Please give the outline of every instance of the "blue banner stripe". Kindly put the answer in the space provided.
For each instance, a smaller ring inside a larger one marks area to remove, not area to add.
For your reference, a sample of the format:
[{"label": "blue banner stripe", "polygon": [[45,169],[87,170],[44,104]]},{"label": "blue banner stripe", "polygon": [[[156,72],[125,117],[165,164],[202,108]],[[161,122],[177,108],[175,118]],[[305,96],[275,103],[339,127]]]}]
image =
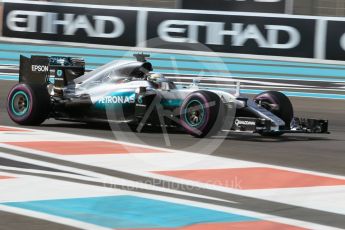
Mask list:
[{"label": "blue banner stripe", "polygon": [[[340,65],[303,63],[287,61],[275,61],[237,58],[223,58],[207,56],[173,54],[156,53],[154,52],[150,55],[155,58],[164,58],[169,60],[152,60],[153,65],[157,67],[155,71],[167,74],[225,77],[235,77],[241,79],[277,80],[300,81],[334,82],[341,83],[345,83],[345,66]],[[85,57],[87,65],[86,69],[94,69],[113,60],[110,56],[126,56],[128,60],[133,53],[132,51],[120,50],[100,49],[60,46],[33,45],[6,43],[0,43],[0,59],[6,59],[0,61],[0,64],[14,65],[18,66],[20,53],[28,56],[40,52],[50,56],[56,55],[56,53],[65,53],[72,56],[80,56]],[[333,94],[294,92],[286,91],[287,95],[292,96],[337,99],[344,99],[343,95]],[[14,81],[18,80],[18,76],[14,75],[0,75],[0,80],[10,80]],[[212,63],[218,61],[225,61],[242,63],[244,64],[226,64]],[[263,66],[268,65],[281,65],[279,66]],[[187,61],[188,60],[200,61],[199,62]],[[297,67],[285,66],[287,65],[293,65]],[[257,91],[246,91],[252,93]],[[91,55],[100,55],[98,57]],[[103,56],[108,54],[108,57]]]},{"label": "blue banner stripe", "polygon": [[[245,64],[231,64],[203,62],[203,61],[196,62],[184,61],[176,61],[176,63],[174,59],[170,60],[151,60],[153,66],[158,66],[162,68],[170,68],[181,69],[185,68],[190,69],[195,69],[199,71],[225,71],[225,73],[219,73],[222,74],[228,74],[231,72],[261,73],[264,73],[268,75],[273,74],[285,74],[287,73],[293,75],[303,75],[307,78],[316,76],[317,77],[322,77],[326,79],[334,77],[345,79],[345,70],[337,69],[324,69],[315,67],[313,68],[293,67],[279,66],[265,66],[257,65],[253,64],[249,66]],[[19,60],[19,55],[22,54],[26,56],[34,55],[38,53],[32,52],[8,52],[0,51],[0,59],[10,59]],[[101,65],[112,61],[116,58],[106,57],[97,57],[82,55],[87,63],[92,63]],[[57,54],[50,51],[46,51],[44,55],[53,56]],[[130,60],[129,56],[124,58],[124,60]],[[74,53],[73,56],[81,56],[78,54]]]},{"label": "blue banner stripe", "polygon": [[152,62],[153,66],[158,66],[162,68],[169,68],[173,67],[177,69],[181,68],[185,68],[196,69],[200,71],[210,71],[208,70],[226,71],[230,72],[234,71],[238,72],[255,73],[278,74],[285,74],[298,75],[323,77],[327,78],[334,77],[340,77],[345,79],[345,70],[328,69],[310,68],[287,67],[267,66],[262,66],[254,65],[252,66],[236,64],[224,65],[226,64],[219,64],[196,62],[184,62],[178,61],[174,63],[167,61],[163,61],[153,60]]},{"label": "blue banner stripe", "polygon": [[19,77],[17,76],[19,75],[9,76],[5,75],[7,76],[3,75],[5,76],[0,75],[0,80],[7,80],[14,81],[18,81]]},{"label": "blue banner stripe", "polygon": [[[130,56],[134,53],[140,51],[140,48],[134,48],[131,50],[98,49],[92,48],[73,47],[63,46],[44,45],[24,44],[0,43],[0,50],[6,50],[12,52],[18,51],[19,52],[42,52],[63,53],[75,55],[96,55],[105,56],[103,55],[112,56],[123,56],[128,55]],[[235,62],[253,64],[276,65],[286,65],[303,66],[331,68],[345,68],[345,66],[336,64],[324,64],[310,63],[287,61],[281,61],[263,60],[257,59],[239,58],[219,57],[195,55],[187,55],[166,53],[162,53],[150,52],[151,56],[155,58],[174,58],[178,60],[185,60],[210,61]]]},{"label": "blue banner stripe", "polygon": [[159,69],[155,71],[157,72],[169,74],[173,74],[178,76],[178,74],[183,75],[193,75],[201,77],[204,76],[227,77],[231,78],[232,77],[236,78],[251,79],[258,79],[262,80],[265,79],[286,80],[299,81],[297,80],[304,81],[311,81],[332,82],[345,82],[345,79],[327,78],[310,78],[304,77],[286,76],[282,75],[278,76],[270,75],[271,76],[256,74],[244,74],[238,73],[226,76],[224,73],[214,72],[207,72],[187,70],[172,70],[167,68],[165,69]]},{"label": "blue banner stripe", "polygon": [[[140,48],[134,48],[130,51],[126,50],[102,49],[85,48],[77,47],[60,46],[48,45],[31,45],[7,43],[0,43],[0,50],[7,50],[13,53],[18,52],[28,52],[26,53],[34,52],[57,53],[63,53],[75,55],[98,55],[119,56],[123,56],[127,55],[132,56],[133,53],[140,51]],[[286,65],[305,66],[320,68],[320,67],[329,68],[345,68],[343,65],[327,64],[309,63],[286,61],[277,61],[254,59],[241,58],[217,57],[209,56],[193,55],[167,54],[162,53],[150,52],[151,56],[155,58],[161,58],[168,59],[173,58],[177,60],[186,60],[207,61],[237,62],[239,63],[273,65],[278,65],[282,66]]]},{"label": "blue banner stripe", "polygon": [[[229,78],[233,77],[241,79],[261,79],[259,80],[265,79],[270,80],[268,79],[277,80],[281,80],[281,79],[293,81],[308,81],[329,82],[335,82],[344,83],[345,79],[329,78],[308,78],[302,77],[286,76],[282,75],[278,76],[270,76],[255,74],[239,74],[241,73],[226,76],[224,73],[214,72],[204,72],[183,70],[176,70],[165,68],[161,68],[163,69],[158,69],[154,71],[157,72],[165,74],[174,74],[188,75],[218,77],[229,77]],[[5,75],[1,76],[0,74],[0,79],[17,80],[19,76],[11,76]],[[100,66],[90,65],[86,65],[87,69],[95,69],[99,67]],[[10,63],[5,63],[8,64],[12,64]]]},{"label": "blue banner stripe", "polygon": [[[280,91],[282,92],[288,96],[295,97],[307,97],[311,98],[330,99],[340,99],[345,100],[345,95],[337,94],[332,94],[314,93],[298,92],[288,91]],[[242,88],[241,93],[246,94],[258,94],[265,91],[267,90],[257,90],[247,89],[243,89]]]},{"label": "blue banner stripe", "polygon": [[[296,97],[306,97],[315,98],[334,99],[341,99],[345,100],[345,95],[340,94],[336,94],[318,93],[313,93],[301,92],[283,91],[287,96]],[[259,90],[245,89],[241,89],[241,93],[246,94],[257,94],[262,92],[266,90]],[[0,80],[18,81],[18,76],[16,75],[12,76],[0,76]],[[53,82],[54,81],[53,77],[52,79],[49,79]],[[224,88],[227,90],[228,90],[228,88]],[[220,89],[222,88],[217,88]]]}]

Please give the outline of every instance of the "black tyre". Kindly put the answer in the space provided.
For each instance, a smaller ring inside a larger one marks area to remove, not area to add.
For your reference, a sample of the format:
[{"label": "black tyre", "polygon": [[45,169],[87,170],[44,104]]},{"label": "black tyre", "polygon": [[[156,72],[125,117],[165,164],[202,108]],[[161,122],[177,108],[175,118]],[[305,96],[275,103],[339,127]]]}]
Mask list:
[{"label": "black tyre", "polygon": [[[285,122],[285,126],[284,129],[290,129],[290,125],[292,120],[294,116],[293,107],[291,102],[289,98],[284,94],[280,92],[274,91],[266,91],[255,96],[254,101],[262,106],[280,118]],[[282,132],[274,132],[266,133],[268,132],[264,133],[261,133],[261,135],[266,136],[279,136],[283,134]]]},{"label": "black tyre", "polygon": [[190,94],[184,101],[181,107],[180,112],[180,123],[187,133],[199,138],[206,137],[214,135],[220,131],[221,126],[224,116],[224,109],[219,96],[212,92],[206,91],[198,91]]},{"label": "black tyre", "polygon": [[11,90],[8,96],[7,101],[7,110],[10,117],[15,123],[22,125],[39,125],[45,121],[48,117],[50,112],[51,107],[50,96],[45,85],[38,85],[16,84]]}]

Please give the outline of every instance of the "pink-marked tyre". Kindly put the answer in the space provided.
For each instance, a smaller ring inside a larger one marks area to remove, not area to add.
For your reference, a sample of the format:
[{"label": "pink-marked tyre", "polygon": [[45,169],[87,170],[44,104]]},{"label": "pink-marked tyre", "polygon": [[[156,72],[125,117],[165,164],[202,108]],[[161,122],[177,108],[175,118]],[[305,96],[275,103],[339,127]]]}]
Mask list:
[{"label": "pink-marked tyre", "polygon": [[7,110],[10,117],[15,123],[22,125],[39,125],[45,121],[48,117],[50,112],[51,107],[50,96],[45,85],[38,85],[16,84],[11,90],[8,96],[7,101]]},{"label": "pink-marked tyre", "polygon": [[[262,93],[261,93],[254,97],[254,101],[283,120],[285,123],[285,129],[290,129],[290,125],[292,120],[294,116],[293,107],[291,102],[289,98],[284,94],[280,92],[274,91],[267,91]],[[266,136],[279,136],[283,134],[284,133],[278,132],[274,132],[270,133],[261,133],[261,135]]]},{"label": "pink-marked tyre", "polygon": [[223,122],[224,112],[223,105],[220,100],[219,96],[212,92],[206,91],[197,91],[190,94],[184,101],[180,109],[180,123],[187,133],[199,138],[206,137],[214,135],[220,131],[222,120]]}]

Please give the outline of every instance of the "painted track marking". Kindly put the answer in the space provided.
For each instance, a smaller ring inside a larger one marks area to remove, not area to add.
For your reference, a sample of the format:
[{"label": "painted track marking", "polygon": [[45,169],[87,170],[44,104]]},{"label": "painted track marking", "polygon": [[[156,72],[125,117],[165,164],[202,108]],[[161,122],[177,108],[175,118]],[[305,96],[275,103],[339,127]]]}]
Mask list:
[{"label": "painted track marking", "polygon": [[[220,190],[236,194],[245,195],[250,195],[254,197],[261,197],[268,194],[268,190],[272,192],[273,189],[266,189],[260,190],[254,189],[247,191],[240,191],[234,192],[235,189],[222,188],[218,186],[210,185],[203,183],[192,182],[190,181],[152,173],[152,170],[148,171],[149,167],[142,171],[140,169],[134,170],[130,163],[134,156],[141,156],[143,160],[146,156],[153,157],[157,162],[151,166],[157,169],[157,165],[162,165],[159,167],[164,168],[164,165],[161,160],[168,156],[178,158],[177,161],[181,161],[181,156],[189,156],[190,159],[199,157],[202,159],[213,159],[209,161],[194,162],[193,168],[199,170],[207,168],[209,169],[221,167],[217,164],[215,166],[213,160],[221,160],[228,164],[235,166],[238,162],[243,164],[243,169],[251,165],[263,166],[265,164],[261,164],[252,162],[239,161],[211,156],[204,156],[200,154],[190,153],[178,151],[171,153],[171,149],[169,153],[141,154],[111,154],[103,155],[104,159],[108,158],[109,166],[104,167],[109,167],[112,162],[116,162],[120,158],[122,158],[123,163],[127,161],[127,166],[131,170],[124,170],[124,171],[146,176],[152,176],[153,178],[162,179],[174,182],[179,182],[179,180],[186,184],[193,186],[199,186],[202,188],[211,188],[216,190]],[[82,162],[85,157],[89,159],[93,157],[92,155],[58,155],[42,151],[40,151],[14,146],[10,144],[10,142],[15,142],[15,138],[11,141],[11,137],[5,134],[0,134],[8,143],[6,144],[0,144],[3,147],[15,150],[25,151],[36,154],[53,158],[69,160],[69,161]],[[73,135],[43,131],[37,131],[33,130],[37,135],[32,135],[26,134],[30,138],[29,142],[36,138],[38,141],[49,135],[55,138],[55,141],[59,141],[59,138],[65,139],[68,138],[72,139],[75,137],[80,141],[84,140],[82,136]],[[287,220],[284,218],[278,217],[274,217],[275,221],[292,225],[296,225],[300,227],[315,226],[315,229],[324,229],[324,226],[317,225],[294,220]],[[105,141],[111,143],[119,143],[137,147],[141,146],[147,148],[148,147],[136,144],[131,144],[122,142],[110,141]],[[212,207],[219,210],[219,206],[207,204],[207,208]],[[167,149],[149,147],[163,152],[163,151]],[[291,169],[285,168],[285,169],[293,172],[302,170]],[[278,188],[274,193],[280,193],[280,191],[286,191]],[[254,215],[248,215],[256,217],[262,215],[254,212]],[[267,215],[263,214],[265,220],[271,220]],[[85,142],[91,141],[89,137],[85,137]],[[328,176],[334,179],[338,177],[329,174]],[[99,141],[102,139],[96,138],[91,138],[95,141]],[[320,173],[308,172],[314,175],[322,174]],[[230,209],[232,210],[237,210],[236,213],[241,213],[241,211],[236,209]],[[272,168],[282,168],[277,166],[269,166]],[[320,191],[318,187],[314,187],[315,191]],[[188,163],[183,166],[188,170]],[[160,199],[169,200],[171,199],[166,197]],[[329,190],[329,186],[325,186],[324,189]],[[340,191],[342,186],[330,186],[332,187],[339,187]],[[178,202],[180,200],[175,198],[174,202]],[[299,187],[297,191],[303,191],[304,187],[300,190]],[[165,164],[170,166],[170,162],[166,162]],[[290,203],[286,199],[281,202],[285,202]],[[199,202],[197,206],[203,206]],[[92,161],[88,163],[92,166]],[[141,193],[139,197],[144,197]],[[292,192],[289,196],[294,195]],[[339,175],[338,178],[343,179]],[[102,162],[98,165],[101,166]],[[19,134],[24,136],[25,134]],[[321,200],[323,199],[321,195]]]}]

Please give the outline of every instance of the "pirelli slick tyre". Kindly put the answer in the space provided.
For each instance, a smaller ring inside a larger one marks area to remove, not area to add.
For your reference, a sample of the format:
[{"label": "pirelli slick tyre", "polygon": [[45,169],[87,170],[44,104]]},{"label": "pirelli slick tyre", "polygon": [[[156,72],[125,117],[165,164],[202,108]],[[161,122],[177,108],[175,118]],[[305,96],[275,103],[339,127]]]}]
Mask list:
[{"label": "pirelli slick tyre", "polygon": [[[291,102],[289,98],[284,94],[280,92],[274,91],[266,91],[255,96],[254,101],[262,106],[280,118],[285,122],[285,126],[284,129],[289,130],[291,122],[294,116],[293,107]],[[261,133],[261,135],[266,136],[280,136],[284,133],[280,132],[272,132],[266,133],[268,132],[264,133]]]},{"label": "pirelli slick tyre", "polygon": [[224,116],[224,109],[219,96],[212,92],[206,91],[197,91],[190,94],[184,101],[181,107],[180,112],[180,123],[187,133],[199,138],[208,137],[214,135],[220,131],[221,126]]},{"label": "pirelli slick tyre", "polygon": [[20,84],[16,84],[10,91],[8,95],[7,102],[7,111],[10,118],[16,123],[22,125],[39,125],[45,121],[48,117],[50,112],[51,106],[50,97],[48,93],[47,89],[45,85],[36,85]]}]

